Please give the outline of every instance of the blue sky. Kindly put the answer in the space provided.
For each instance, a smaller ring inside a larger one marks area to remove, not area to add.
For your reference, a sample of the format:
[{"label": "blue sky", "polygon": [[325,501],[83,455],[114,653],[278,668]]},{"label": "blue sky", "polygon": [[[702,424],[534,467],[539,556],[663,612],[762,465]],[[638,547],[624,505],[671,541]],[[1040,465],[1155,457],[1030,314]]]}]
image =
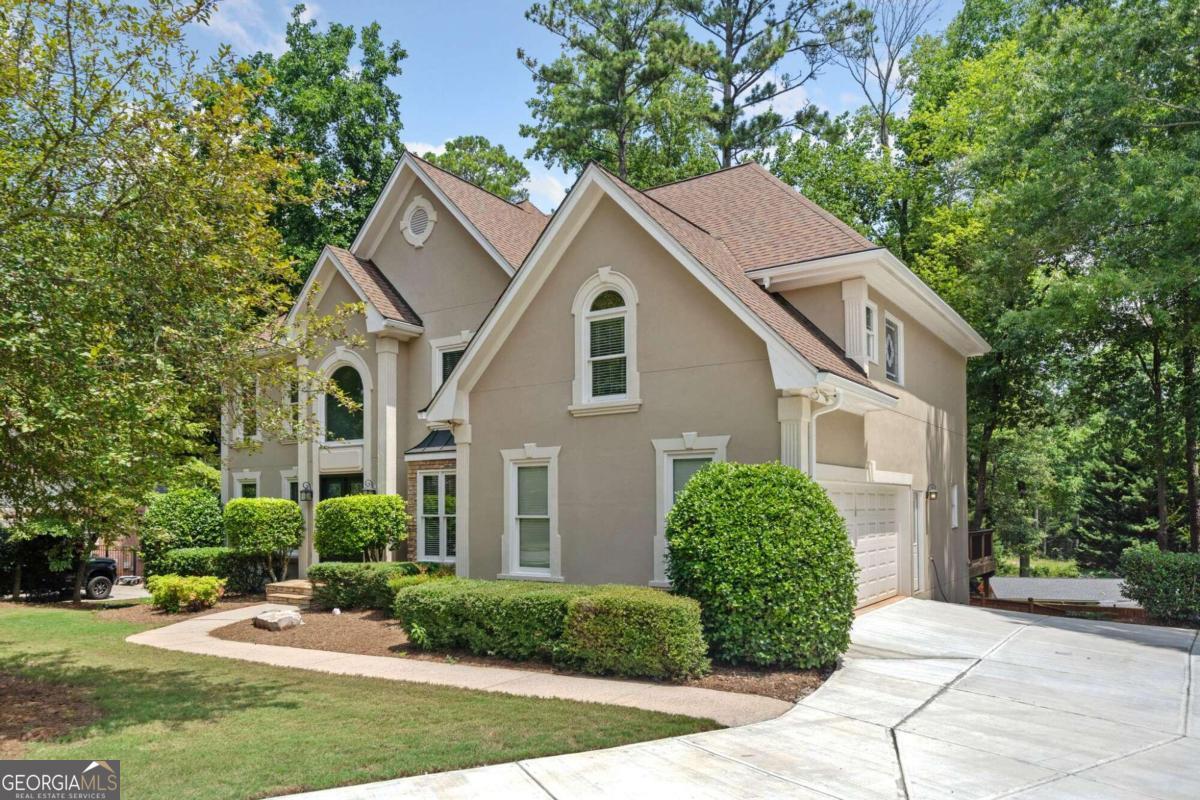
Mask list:
[{"label": "blue sky", "polygon": [[[309,14],[323,25],[332,21],[359,26],[378,20],[385,40],[398,40],[408,53],[395,87],[400,94],[404,141],[420,155],[462,134],[482,134],[522,158],[529,144],[518,135],[518,126],[529,117],[526,102],[534,92],[529,74],[514,56],[519,46],[541,60],[558,54],[558,40],[523,18],[529,0],[459,0],[448,2],[389,0],[382,2],[320,0],[306,3]],[[230,44],[239,55],[262,50],[283,51],[285,24],[295,3],[282,0],[223,0],[208,26],[194,26],[189,41],[203,53],[212,53],[220,43]],[[796,92],[775,102],[782,112],[796,108],[802,91],[817,104],[834,112],[856,107],[863,101],[857,88],[839,68],[831,67],[825,73]],[[529,185],[532,201],[548,211],[557,205],[574,177],[525,159],[532,176]],[[961,5],[961,0],[943,0],[928,29],[940,32]]]}]

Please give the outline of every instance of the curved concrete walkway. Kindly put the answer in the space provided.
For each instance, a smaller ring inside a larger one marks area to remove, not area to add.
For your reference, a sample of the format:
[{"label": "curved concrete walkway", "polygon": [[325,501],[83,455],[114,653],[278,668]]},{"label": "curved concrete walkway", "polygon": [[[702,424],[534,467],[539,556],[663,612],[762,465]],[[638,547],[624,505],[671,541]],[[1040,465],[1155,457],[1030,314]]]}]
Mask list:
[{"label": "curved concrete walkway", "polygon": [[602,703],[711,719],[725,726],[737,726],[775,718],[794,707],[792,703],[766,697],[692,687],[632,681],[583,677],[542,672],[381,656],[371,656],[229,641],[208,635],[215,629],[256,616],[266,610],[295,607],[275,604],[260,604],[198,617],[126,637],[129,642],[170,650],[231,658],[282,667],[499,692],[508,694]]},{"label": "curved concrete walkway", "polygon": [[381,800],[385,798],[713,798],[901,798],[1018,798],[1022,800],[1192,800],[1200,796],[1200,703],[1193,701],[1193,677],[1200,669],[1197,631],[1035,616],[908,599],[857,618],[847,662],[823,687],[780,718],[752,725],[641,744],[294,795],[291,800]]}]

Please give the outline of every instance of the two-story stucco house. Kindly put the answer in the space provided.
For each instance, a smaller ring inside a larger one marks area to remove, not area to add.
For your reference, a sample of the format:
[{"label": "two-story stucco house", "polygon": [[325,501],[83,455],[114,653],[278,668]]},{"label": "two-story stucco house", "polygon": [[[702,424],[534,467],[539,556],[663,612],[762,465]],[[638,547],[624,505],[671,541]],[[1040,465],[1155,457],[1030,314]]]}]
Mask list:
[{"label": "two-story stucco house", "polygon": [[332,398],[306,397],[327,435],[307,444],[266,442],[254,450],[240,447],[232,430],[225,446],[224,496],[301,496],[309,528],[299,561],[302,574],[317,556],[311,546],[312,508],[323,497],[368,489],[405,495],[415,519],[404,558],[455,563],[458,574],[480,578],[666,585],[664,517],[687,477],[710,460],[779,461],[805,470],[823,484],[844,516],[861,566],[859,601],[864,604],[905,593],[964,602],[967,596],[966,463],[966,359],[987,352],[987,343],[902,263],[756,165],[741,166],[642,192],[595,165],[587,168],[553,217],[527,203],[511,204],[410,155],[404,156],[349,251],[326,247],[296,307],[320,284],[319,310],[358,299],[367,311],[352,323],[367,345],[335,348],[317,368],[363,399],[362,411],[351,415]]}]

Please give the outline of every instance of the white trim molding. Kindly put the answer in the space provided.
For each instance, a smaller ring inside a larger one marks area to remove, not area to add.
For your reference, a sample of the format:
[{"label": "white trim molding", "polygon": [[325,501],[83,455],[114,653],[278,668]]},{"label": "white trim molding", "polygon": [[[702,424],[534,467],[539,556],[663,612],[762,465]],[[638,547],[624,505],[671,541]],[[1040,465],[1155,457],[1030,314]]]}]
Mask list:
[{"label": "white trim molding", "polygon": [[408,454],[405,455],[404,460],[409,463],[416,462],[451,460],[456,460],[457,456],[457,448],[440,451],[423,452]]},{"label": "white trim molding", "polygon": [[668,547],[665,532],[667,515],[673,502],[673,495],[669,500],[667,495],[673,491],[673,460],[678,457],[691,458],[708,457],[714,462],[726,462],[729,435],[699,436],[694,432],[686,432],[677,438],[652,439],[655,452],[656,474],[656,530],[653,549],[653,578],[649,585],[668,589],[671,585],[665,571]]},{"label": "white trim molding", "polygon": [[242,484],[253,483],[255,487],[255,497],[261,496],[260,492],[261,488],[260,479],[261,471],[236,471],[232,473],[233,482],[232,489],[232,499],[240,499],[243,497],[242,492]]},{"label": "white trim molding", "polygon": [[[406,241],[415,248],[421,248],[430,236],[438,218],[437,213],[432,204],[422,195],[416,195],[409,203],[404,212],[401,230]],[[413,230],[413,215],[422,210],[425,212],[425,224],[419,232]]]},{"label": "white trim molding", "polygon": [[909,473],[879,470],[875,466],[875,461],[868,460],[865,468],[849,467],[824,463],[817,463],[813,477],[819,482],[862,483],[887,484],[914,488],[913,476]]},{"label": "white trim molding", "polygon": [[843,304],[845,356],[856,363],[866,371],[869,353],[867,345],[866,326],[867,282],[865,278],[855,278],[843,281],[841,285]]},{"label": "white trim molding", "polygon": [[[501,546],[503,570],[497,577],[503,579],[539,580],[561,582],[563,578],[561,568],[561,540],[558,527],[558,458],[561,447],[557,446],[547,447],[528,442],[521,448],[501,450],[504,469],[503,477],[504,491],[504,526]],[[517,472],[521,467],[547,466],[547,514],[549,521],[549,566],[545,568],[522,567],[519,562],[520,554],[519,531],[517,523]]]},{"label": "white trim molding", "polygon": [[346,270],[340,259],[334,256],[328,245],[320,253],[314,266],[287,316],[286,325],[290,327],[296,324],[299,312],[307,306],[310,293],[318,286],[328,288],[328,282],[323,282],[325,276],[332,270],[344,279],[364,307],[364,317],[368,333],[388,332],[391,336],[404,340],[424,334],[423,326],[397,320],[384,318],[356,281]]},{"label": "white trim molding", "polygon": [[[567,408],[573,416],[591,416],[605,414],[636,412],[641,406],[637,350],[637,316],[638,296],[635,286],[627,277],[608,266],[602,266],[581,285],[574,298],[571,311],[574,319],[575,335],[574,359],[575,367],[572,389],[572,404]],[[626,386],[624,392],[618,395],[592,396],[591,323],[608,319],[623,319],[623,331]],[[591,304],[605,291],[616,291],[625,303],[621,306],[610,310],[591,311]]]},{"label": "white trim molding", "polygon": [[290,486],[291,482],[296,482],[299,488],[300,483],[298,476],[298,466],[280,470],[281,482],[281,492],[280,497],[286,499],[290,499]]},{"label": "white trim molding", "polygon": [[447,352],[452,352],[460,350],[465,350],[473,335],[473,331],[464,330],[455,335],[428,340],[431,348],[431,392],[436,393],[443,382],[442,371],[442,355]]}]

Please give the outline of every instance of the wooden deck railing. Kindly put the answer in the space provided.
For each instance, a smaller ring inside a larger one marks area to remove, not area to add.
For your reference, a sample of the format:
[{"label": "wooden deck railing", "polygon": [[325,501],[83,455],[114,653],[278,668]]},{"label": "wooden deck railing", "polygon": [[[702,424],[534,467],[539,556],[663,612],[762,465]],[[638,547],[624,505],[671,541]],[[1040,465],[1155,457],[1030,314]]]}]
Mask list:
[{"label": "wooden deck railing", "polygon": [[982,529],[969,532],[969,573],[972,578],[993,574],[996,570],[996,564],[993,552],[993,529]]}]

